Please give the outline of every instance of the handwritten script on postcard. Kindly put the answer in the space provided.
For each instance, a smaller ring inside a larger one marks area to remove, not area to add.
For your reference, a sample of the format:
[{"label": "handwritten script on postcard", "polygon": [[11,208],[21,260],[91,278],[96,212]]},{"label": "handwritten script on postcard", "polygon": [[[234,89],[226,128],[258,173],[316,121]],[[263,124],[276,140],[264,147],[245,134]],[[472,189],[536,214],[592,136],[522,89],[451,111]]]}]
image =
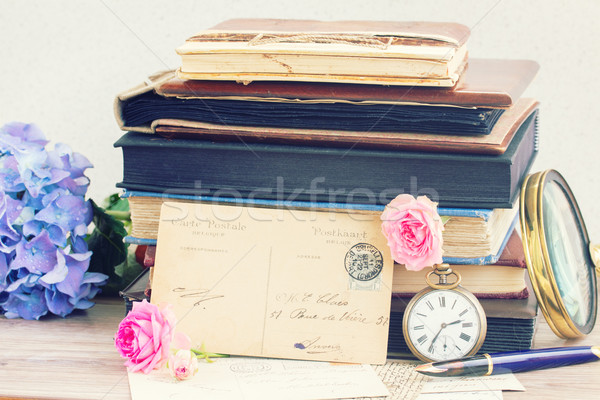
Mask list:
[{"label": "handwritten script on postcard", "polygon": [[393,262],[385,239],[381,232],[379,214],[305,210],[246,207],[205,203],[167,202],[162,205],[152,292],[152,303],[171,303],[178,318],[177,330],[188,334],[196,345],[204,344],[209,351],[228,354],[297,359],[379,364],[385,363],[389,324]]}]

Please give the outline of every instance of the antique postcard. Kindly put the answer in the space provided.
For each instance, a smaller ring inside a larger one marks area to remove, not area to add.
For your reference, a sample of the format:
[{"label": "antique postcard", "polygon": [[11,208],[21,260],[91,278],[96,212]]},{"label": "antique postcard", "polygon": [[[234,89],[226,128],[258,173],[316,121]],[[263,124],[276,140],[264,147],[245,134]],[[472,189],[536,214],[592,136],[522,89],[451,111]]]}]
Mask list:
[{"label": "antique postcard", "polygon": [[178,318],[177,330],[190,335],[195,345],[204,344],[208,351],[228,354],[296,359],[382,364],[386,361],[393,265],[386,240],[381,231],[379,213],[355,215],[350,212],[280,209],[183,202],[166,202],[162,207],[152,293],[152,303],[171,303]]}]

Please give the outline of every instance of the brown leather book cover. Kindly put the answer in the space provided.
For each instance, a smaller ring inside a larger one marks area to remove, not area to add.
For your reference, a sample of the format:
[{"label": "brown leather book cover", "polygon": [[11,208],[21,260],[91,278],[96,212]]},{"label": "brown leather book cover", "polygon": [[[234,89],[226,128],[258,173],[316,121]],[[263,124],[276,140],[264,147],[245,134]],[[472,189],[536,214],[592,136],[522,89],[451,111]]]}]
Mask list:
[{"label": "brown leather book cover", "polygon": [[298,82],[253,82],[247,85],[230,81],[219,81],[170,79],[156,88],[156,93],[166,96],[185,98],[228,98],[245,99],[250,101],[303,100],[323,103],[334,101],[396,103],[443,104],[493,108],[504,108],[512,106],[521,96],[536,75],[539,66],[535,61],[522,60],[476,59],[470,58],[467,68],[454,88],[409,87],[399,86],[360,85],[336,83]]},{"label": "brown leather book cover", "polygon": [[524,121],[536,111],[539,102],[532,99],[520,99],[513,107],[503,112],[489,135],[475,136],[465,136],[440,133],[435,135],[422,133],[355,131],[341,131],[310,129],[294,129],[219,125],[193,121],[164,119],[154,121],[153,126],[156,133],[168,138],[200,139],[218,141],[233,141],[278,143],[312,145],[326,145],[340,147],[395,149],[457,153],[500,154],[505,152],[514,134]]},{"label": "brown leather book cover", "polygon": [[527,268],[526,264],[522,239],[519,233],[519,229],[515,229],[511,235],[500,257],[496,263],[498,265],[508,266],[522,268]]}]

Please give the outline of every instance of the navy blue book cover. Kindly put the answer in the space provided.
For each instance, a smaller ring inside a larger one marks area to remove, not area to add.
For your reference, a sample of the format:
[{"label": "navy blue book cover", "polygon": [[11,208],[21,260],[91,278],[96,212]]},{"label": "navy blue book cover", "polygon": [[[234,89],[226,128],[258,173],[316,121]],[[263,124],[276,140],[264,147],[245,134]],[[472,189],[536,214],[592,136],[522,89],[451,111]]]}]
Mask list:
[{"label": "navy blue book cover", "polygon": [[522,124],[505,153],[501,155],[478,155],[375,150],[228,142],[220,143],[198,140],[171,139],[129,132],[114,144],[123,150],[124,170],[123,181],[117,185],[125,189],[182,194],[237,197],[275,200],[372,204],[385,205],[400,193],[410,193],[414,195],[427,195],[443,207],[478,208],[511,208],[517,196],[521,182],[529,170],[537,151],[536,112]]},{"label": "navy blue book cover", "polygon": [[275,102],[211,99],[185,99],[164,97],[152,92],[123,101],[121,113],[125,126],[134,126],[147,125],[158,119],[177,119],[212,123],[227,126],[232,125],[310,129],[397,132],[445,133],[459,135],[486,135],[490,133],[494,125],[504,110],[489,108],[465,108],[449,106],[407,105],[333,103],[324,105],[320,104],[293,102]]}]

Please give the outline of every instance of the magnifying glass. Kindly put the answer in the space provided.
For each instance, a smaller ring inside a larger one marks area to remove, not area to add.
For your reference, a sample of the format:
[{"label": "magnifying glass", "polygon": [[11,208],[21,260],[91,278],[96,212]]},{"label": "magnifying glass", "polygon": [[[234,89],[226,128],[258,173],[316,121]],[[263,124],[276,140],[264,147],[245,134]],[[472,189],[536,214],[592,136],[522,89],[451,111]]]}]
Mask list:
[{"label": "magnifying glass", "polygon": [[595,324],[597,313],[597,285],[596,270],[600,269],[600,245],[592,245],[579,208],[571,191],[563,177],[556,170],[549,170],[529,175],[522,186],[520,201],[520,217],[522,236],[528,272],[531,279],[532,287],[544,316],[550,327],[556,335],[562,338],[574,338],[583,336],[591,332]]}]

